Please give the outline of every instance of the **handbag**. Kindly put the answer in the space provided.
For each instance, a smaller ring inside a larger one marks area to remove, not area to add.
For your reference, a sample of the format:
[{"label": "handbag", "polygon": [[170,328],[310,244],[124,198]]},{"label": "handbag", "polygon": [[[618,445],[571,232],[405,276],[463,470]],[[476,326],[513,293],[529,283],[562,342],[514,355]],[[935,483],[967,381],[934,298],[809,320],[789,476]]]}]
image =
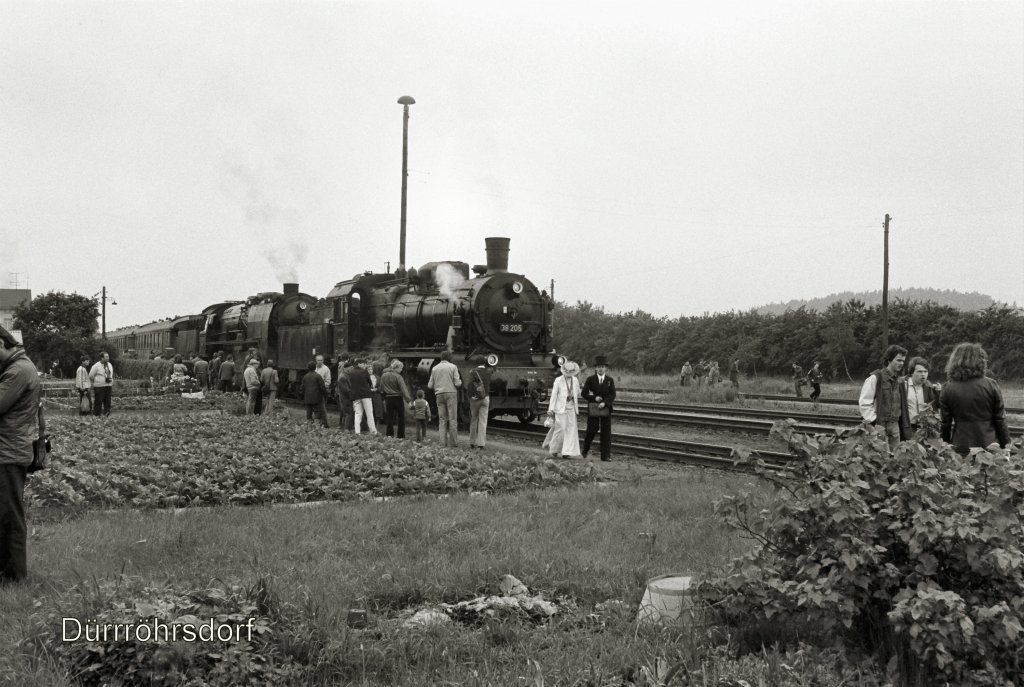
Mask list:
[{"label": "handbag", "polygon": [[595,417],[610,417],[610,407],[606,404],[602,409],[599,403],[590,402],[588,405],[588,416]]},{"label": "handbag", "polygon": [[38,412],[39,424],[39,437],[33,441],[33,456],[32,461],[27,468],[27,472],[30,474],[46,468],[49,463],[49,454],[51,451],[51,444],[49,436],[46,432],[46,427],[43,410],[43,405],[40,401]]},{"label": "handbag", "polygon": [[482,379],[477,371],[473,370],[476,377],[476,382],[470,384],[470,397],[474,400],[483,400],[486,396],[484,393]]},{"label": "handbag", "polygon": [[80,400],[80,406],[79,410],[84,413],[88,413],[92,411],[92,401],[88,393],[82,393]]}]

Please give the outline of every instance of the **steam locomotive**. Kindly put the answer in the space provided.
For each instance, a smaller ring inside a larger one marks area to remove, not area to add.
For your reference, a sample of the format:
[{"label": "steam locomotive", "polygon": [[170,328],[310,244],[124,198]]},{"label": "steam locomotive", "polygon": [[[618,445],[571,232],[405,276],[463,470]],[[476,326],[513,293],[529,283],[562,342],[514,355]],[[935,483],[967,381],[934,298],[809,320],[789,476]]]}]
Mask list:
[{"label": "steam locomotive", "polygon": [[[128,358],[149,358],[158,353],[164,356],[194,352],[209,357],[219,351],[240,357],[250,348],[257,348],[263,360],[274,359],[286,390],[296,391],[307,364],[318,353],[334,364],[344,356],[403,361],[405,377],[411,388],[425,388],[430,372],[444,350],[449,350],[464,379],[481,355],[495,368],[491,384],[490,415],[516,415],[523,423],[534,420],[563,359],[551,349],[553,299],[523,275],[508,271],[509,238],[500,237],[485,238],[486,264],[472,266],[460,261],[434,262],[386,273],[365,272],[337,284],[322,300],[299,291],[298,283],[283,284],[283,292],[262,292],[243,301],[226,301],[208,306],[201,313],[108,332],[108,339]],[[459,404],[461,417],[468,417],[468,398],[462,397]]]}]

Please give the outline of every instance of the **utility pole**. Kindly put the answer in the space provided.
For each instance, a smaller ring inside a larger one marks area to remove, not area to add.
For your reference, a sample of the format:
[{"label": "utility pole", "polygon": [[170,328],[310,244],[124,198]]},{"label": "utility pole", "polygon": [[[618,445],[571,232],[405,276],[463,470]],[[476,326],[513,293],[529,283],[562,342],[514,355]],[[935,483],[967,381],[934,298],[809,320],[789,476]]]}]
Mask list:
[{"label": "utility pole", "polygon": [[408,136],[409,106],[416,101],[410,96],[401,96],[397,102],[403,105],[403,133],[402,166],[401,204],[400,227],[400,245],[399,268],[405,271],[406,233],[406,215],[407,193],[408,163]]},{"label": "utility pole", "polygon": [[883,279],[882,302],[883,334],[882,347],[884,352],[888,348],[889,344],[888,315],[888,286],[889,264],[889,228],[891,217],[887,213],[884,218],[884,256]]},{"label": "utility pole", "polygon": [[117,301],[112,298],[107,296],[106,287],[104,286],[99,293],[93,295],[93,299],[100,297],[101,307],[101,337],[106,340],[106,304],[107,300],[110,300],[112,305],[117,305]]}]

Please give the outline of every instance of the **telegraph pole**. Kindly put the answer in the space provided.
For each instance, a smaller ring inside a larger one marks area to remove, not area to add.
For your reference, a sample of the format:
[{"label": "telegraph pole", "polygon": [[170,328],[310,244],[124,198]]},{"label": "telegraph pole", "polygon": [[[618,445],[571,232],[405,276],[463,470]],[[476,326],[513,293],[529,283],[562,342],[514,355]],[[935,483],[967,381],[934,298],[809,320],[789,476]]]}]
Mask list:
[{"label": "telegraph pole", "polygon": [[882,302],[883,334],[882,347],[884,352],[888,348],[889,344],[888,317],[888,286],[889,264],[889,228],[891,217],[887,213],[884,218],[884,256],[883,279]]},{"label": "telegraph pole", "polygon": [[112,305],[117,305],[117,301],[112,298],[107,296],[106,287],[103,286],[100,293],[94,294],[93,299],[99,297],[101,304],[101,338],[106,339],[106,304],[107,300],[110,300]]}]

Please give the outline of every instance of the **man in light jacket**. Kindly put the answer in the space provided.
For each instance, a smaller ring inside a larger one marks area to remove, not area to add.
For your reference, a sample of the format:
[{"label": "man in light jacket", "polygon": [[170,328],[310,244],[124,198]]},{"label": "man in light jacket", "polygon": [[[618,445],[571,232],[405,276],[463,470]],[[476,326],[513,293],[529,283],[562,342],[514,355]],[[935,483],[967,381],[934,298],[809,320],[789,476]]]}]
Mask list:
[{"label": "man in light jacket", "polygon": [[279,384],[280,383],[278,371],[274,367],[274,360],[268,360],[267,365],[262,372],[260,378],[260,382],[264,395],[264,412],[268,414],[272,411],[274,402],[276,398]]},{"label": "man in light jacket", "polygon": [[[75,387],[79,394],[79,416],[85,416],[91,414],[92,398],[91,392],[92,386],[89,376],[89,365],[90,361],[88,356],[82,356],[80,360],[80,365],[76,372]],[[88,404],[83,400],[87,397],[89,398]]]},{"label": "man in light jacket", "polygon": [[0,326],[0,586],[24,579],[27,574],[27,530],[23,498],[27,469],[33,458],[33,442],[39,435],[39,412],[41,388],[38,371],[16,339]]},{"label": "man in light jacket", "polygon": [[98,362],[94,364],[89,373],[89,377],[94,391],[93,415],[98,416],[109,416],[111,409],[112,387],[114,376],[108,353],[102,352]]},{"label": "man in light jacket", "polygon": [[259,365],[259,360],[255,358],[251,358],[243,373],[243,382],[244,388],[247,393],[246,408],[246,415],[252,415],[256,413],[256,408],[260,390],[260,377],[257,369]]},{"label": "man in light jacket", "polygon": [[441,360],[431,371],[428,383],[428,388],[434,391],[437,405],[440,438],[444,446],[456,447],[457,443],[457,397],[458,389],[463,384],[458,369],[451,361],[452,355],[450,351],[444,351],[441,355]]}]

